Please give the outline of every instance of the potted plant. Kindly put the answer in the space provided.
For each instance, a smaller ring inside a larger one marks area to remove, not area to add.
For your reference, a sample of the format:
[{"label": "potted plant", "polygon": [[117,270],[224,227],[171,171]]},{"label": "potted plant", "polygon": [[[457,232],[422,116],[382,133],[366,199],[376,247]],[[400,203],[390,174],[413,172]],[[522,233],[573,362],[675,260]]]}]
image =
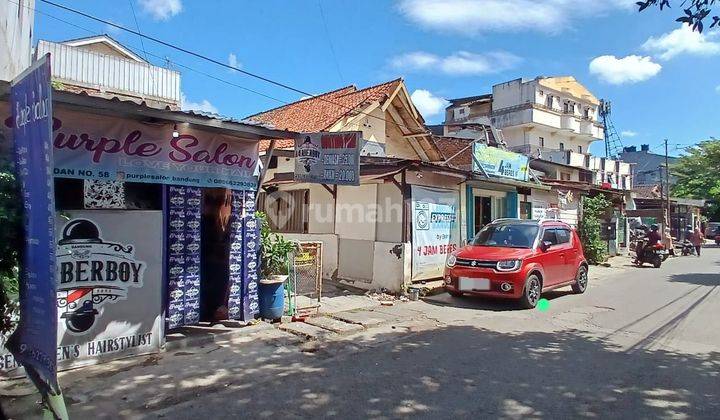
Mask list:
[{"label": "potted plant", "polygon": [[260,225],[261,253],[260,257],[261,261],[260,270],[261,278],[258,289],[260,314],[261,318],[275,321],[281,319],[284,309],[284,283],[289,278],[290,253],[297,248],[297,243],[287,240],[279,234],[271,232],[266,215],[261,212],[257,212],[256,217]]}]

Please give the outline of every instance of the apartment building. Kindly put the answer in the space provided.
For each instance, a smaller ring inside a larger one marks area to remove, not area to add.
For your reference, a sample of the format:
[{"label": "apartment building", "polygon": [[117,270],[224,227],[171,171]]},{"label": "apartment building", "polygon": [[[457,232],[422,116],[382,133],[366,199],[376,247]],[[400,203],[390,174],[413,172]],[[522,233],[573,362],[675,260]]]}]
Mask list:
[{"label": "apartment building", "polygon": [[[662,185],[666,182],[665,155],[651,153],[649,144],[642,144],[639,151],[636,146],[626,146],[620,156],[623,161],[634,164],[632,173],[635,186],[651,186]],[[676,164],[678,157],[668,157],[668,161],[671,165]],[[677,178],[671,174],[670,177],[670,184],[673,185]]]}]

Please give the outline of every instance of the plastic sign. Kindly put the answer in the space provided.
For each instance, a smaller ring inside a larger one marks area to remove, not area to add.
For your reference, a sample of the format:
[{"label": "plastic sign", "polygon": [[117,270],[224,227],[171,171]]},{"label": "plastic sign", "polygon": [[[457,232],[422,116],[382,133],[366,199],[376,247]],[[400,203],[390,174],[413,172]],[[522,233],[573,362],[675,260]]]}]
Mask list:
[{"label": "plastic sign", "polygon": [[411,189],[412,201],[412,230],[413,246],[412,269],[412,280],[421,280],[442,277],[446,259],[450,253],[459,248],[460,236],[458,218],[458,191],[412,185]]},{"label": "plastic sign", "polygon": [[295,170],[294,179],[298,182],[303,182],[340,185],[359,185],[359,175],[360,169],[359,160],[362,143],[361,132],[340,132],[332,133],[322,132],[320,133],[307,133],[299,134],[295,140]]},{"label": "plastic sign", "polygon": [[528,157],[524,155],[481,144],[477,142],[473,144],[473,172],[484,172],[488,175],[509,178],[521,181],[527,181],[528,177]]}]

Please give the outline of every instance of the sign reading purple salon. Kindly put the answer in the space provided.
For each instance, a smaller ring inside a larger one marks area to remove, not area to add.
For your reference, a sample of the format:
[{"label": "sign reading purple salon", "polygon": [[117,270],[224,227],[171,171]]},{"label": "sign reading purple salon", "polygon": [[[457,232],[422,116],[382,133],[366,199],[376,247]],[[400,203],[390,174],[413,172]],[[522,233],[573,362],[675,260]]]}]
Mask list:
[{"label": "sign reading purple salon", "polygon": [[60,392],[57,382],[57,315],[55,302],[56,290],[55,266],[54,215],[51,132],[52,108],[49,55],[43,57],[12,82],[10,103],[12,110],[14,147],[17,175],[20,184],[24,210],[23,215],[25,239],[20,274],[20,318],[18,327],[8,341],[7,347],[13,354],[16,361],[22,364],[42,393],[49,389],[56,394]]},{"label": "sign reading purple salon", "polygon": [[191,128],[186,125],[147,123],[113,117],[58,110],[53,121],[54,175],[58,177],[209,187],[221,187],[242,190],[253,190],[257,188],[258,142]]}]

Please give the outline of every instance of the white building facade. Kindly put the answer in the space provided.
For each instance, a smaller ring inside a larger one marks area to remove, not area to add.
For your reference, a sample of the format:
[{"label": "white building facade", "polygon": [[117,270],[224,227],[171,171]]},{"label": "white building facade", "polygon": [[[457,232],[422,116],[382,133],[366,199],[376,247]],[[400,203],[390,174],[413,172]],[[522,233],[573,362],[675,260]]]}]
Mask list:
[{"label": "white building facade", "polygon": [[10,81],[19,74],[31,64],[32,46],[32,36],[34,24],[34,14],[35,0],[18,0],[14,2],[5,0],[0,8],[0,80]]}]

